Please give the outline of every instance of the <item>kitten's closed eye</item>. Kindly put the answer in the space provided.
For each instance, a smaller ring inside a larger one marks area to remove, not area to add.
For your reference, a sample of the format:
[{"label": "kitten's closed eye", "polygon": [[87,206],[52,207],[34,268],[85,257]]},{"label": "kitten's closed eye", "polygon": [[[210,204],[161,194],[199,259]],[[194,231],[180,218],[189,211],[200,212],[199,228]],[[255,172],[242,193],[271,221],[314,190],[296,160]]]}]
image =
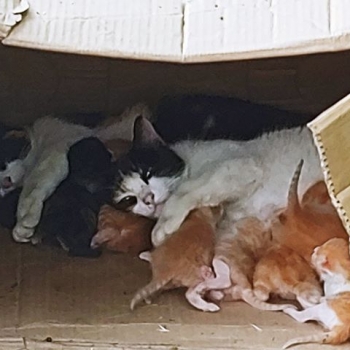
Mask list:
[{"label": "kitten's closed eye", "polygon": [[122,198],[119,202],[115,203],[115,208],[125,210],[137,204],[137,198],[134,196],[125,196],[127,197]]},{"label": "kitten's closed eye", "polygon": [[5,171],[7,167],[7,164],[5,163],[0,163],[0,171]]}]

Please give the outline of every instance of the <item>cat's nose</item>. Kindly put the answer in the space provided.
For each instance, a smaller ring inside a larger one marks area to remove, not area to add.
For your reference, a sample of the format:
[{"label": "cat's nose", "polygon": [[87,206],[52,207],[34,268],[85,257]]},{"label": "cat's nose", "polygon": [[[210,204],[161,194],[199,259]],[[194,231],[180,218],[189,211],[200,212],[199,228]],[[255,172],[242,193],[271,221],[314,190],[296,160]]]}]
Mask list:
[{"label": "cat's nose", "polygon": [[11,179],[8,175],[7,177],[4,177],[2,181],[2,187],[6,189],[12,187],[13,184]]},{"label": "cat's nose", "polygon": [[152,193],[150,193],[145,197],[144,202],[147,205],[154,204],[154,194]]}]

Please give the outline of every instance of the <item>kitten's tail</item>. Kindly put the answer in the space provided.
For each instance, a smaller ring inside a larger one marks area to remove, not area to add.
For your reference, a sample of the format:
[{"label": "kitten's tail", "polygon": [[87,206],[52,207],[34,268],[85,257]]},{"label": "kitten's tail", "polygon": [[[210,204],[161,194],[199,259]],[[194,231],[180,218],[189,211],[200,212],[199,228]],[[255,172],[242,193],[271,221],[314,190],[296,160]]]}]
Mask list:
[{"label": "kitten's tail", "polygon": [[171,280],[170,278],[159,282],[159,281],[152,280],[149,284],[137,291],[132,300],[130,304],[130,309],[133,310],[142,300],[146,301],[146,303],[150,303],[149,298],[154,294],[164,288]]},{"label": "kitten's tail", "polygon": [[313,343],[328,344],[339,345],[345,343],[350,337],[350,327],[342,325],[333,328],[332,331],[316,335],[312,335],[298,338],[292,339],[283,345],[283,349],[286,349],[292,346],[299,344]]},{"label": "kitten's tail", "polygon": [[253,290],[249,289],[245,289],[242,293],[242,299],[248,304],[255,308],[260,310],[271,311],[281,311],[289,307],[295,308],[294,306],[286,304],[273,304],[265,302],[256,297]]},{"label": "kitten's tail", "polygon": [[291,210],[299,209],[300,205],[298,195],[298,186],[302,168],[304,163],[304,159],[301,159],[296,168],[291,181],[288,194],[288,208],[293,209]]}]

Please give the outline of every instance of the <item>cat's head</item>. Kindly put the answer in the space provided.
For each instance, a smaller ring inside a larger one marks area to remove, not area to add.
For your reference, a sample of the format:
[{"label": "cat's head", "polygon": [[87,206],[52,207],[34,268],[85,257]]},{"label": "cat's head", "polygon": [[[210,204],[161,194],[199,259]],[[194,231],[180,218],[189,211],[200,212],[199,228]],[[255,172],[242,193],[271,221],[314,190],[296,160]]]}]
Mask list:
[{"label": "cat's head", "polygon": [[112,164],[112,155],[111,153],[100,140],[94,137],[88,137],[77,142],[70,148],[67,156],[69,165],[69,179],[86,188],[91,193],[95,193],[107,189],[111,190],[114,182],[114,174]]},{"label": "cat's head", "polygon": [[337,274],[342,274],[347,280],[350,274],[349,270],[350,266],[349,245],[348,240],[340,238],[332,238],[322,245],[315,248],[311,258],[312,264],[318,273],[321,279],[325,280]]},{"label": "cat's head", "polygon": [[158,218],[165,202],[176,187],[185,169],[185,163],[171,148],[166,145],[148,120],[140,116],[135,120],[133,145],[129,152],[117,160],[116,165],[116,182],[114,194],[114,201],[116,208],[123,210],[127,210],[146,217]]},{"label": "cat's head", "polygon": [[23,151],[27,149],[29,145],[29,141],[24,137],[12,136],[11,132],[3,134],[0,140],[0,196],[3,197],[8,193],[12,191],[22,185],[22,181],[25,174],[25,169],[23,165],[23,160],[21,159],[23,155]]}]

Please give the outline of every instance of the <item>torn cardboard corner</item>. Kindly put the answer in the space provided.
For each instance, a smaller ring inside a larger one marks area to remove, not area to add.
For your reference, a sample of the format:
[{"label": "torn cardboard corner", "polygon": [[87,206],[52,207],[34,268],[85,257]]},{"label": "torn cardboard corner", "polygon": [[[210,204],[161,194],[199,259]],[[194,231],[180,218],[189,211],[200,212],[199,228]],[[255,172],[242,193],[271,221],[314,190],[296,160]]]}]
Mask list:
[{"label": "torn cardboard corner", "polygon": [[25,12],[29,9],[29,5],[27,0],[2,0],[0,3],[0,40],[6,38],[9,34],[12,28],[21,21]]},{"label": "torn cardboard corner", "polygon": [[350,155],[350,139],[349,135],[350,125],[350,94],[344,98],[314,119],[308,126],[312,131],[319,154],[324,175],[330,196],[349,235],[350,235]]},{"label": "torn cardboard corner", "polygon": [[[25,47],[37,49],[111,57],[176,62],[203,62],[224,61],[307,54],[322,52],[338,51],[350,49],[350,0],[273,0],[218,0],[214,1],[202,0],[66,0],[30,0],[30,7],[26,18],[7,35],[3,41],[5,45]],[[12,13],[7,2],[17,4],[20,0],[0,0],[0,13],[2,1],[6,13]],[[7,28],[3,17],[0,22]]]}]

